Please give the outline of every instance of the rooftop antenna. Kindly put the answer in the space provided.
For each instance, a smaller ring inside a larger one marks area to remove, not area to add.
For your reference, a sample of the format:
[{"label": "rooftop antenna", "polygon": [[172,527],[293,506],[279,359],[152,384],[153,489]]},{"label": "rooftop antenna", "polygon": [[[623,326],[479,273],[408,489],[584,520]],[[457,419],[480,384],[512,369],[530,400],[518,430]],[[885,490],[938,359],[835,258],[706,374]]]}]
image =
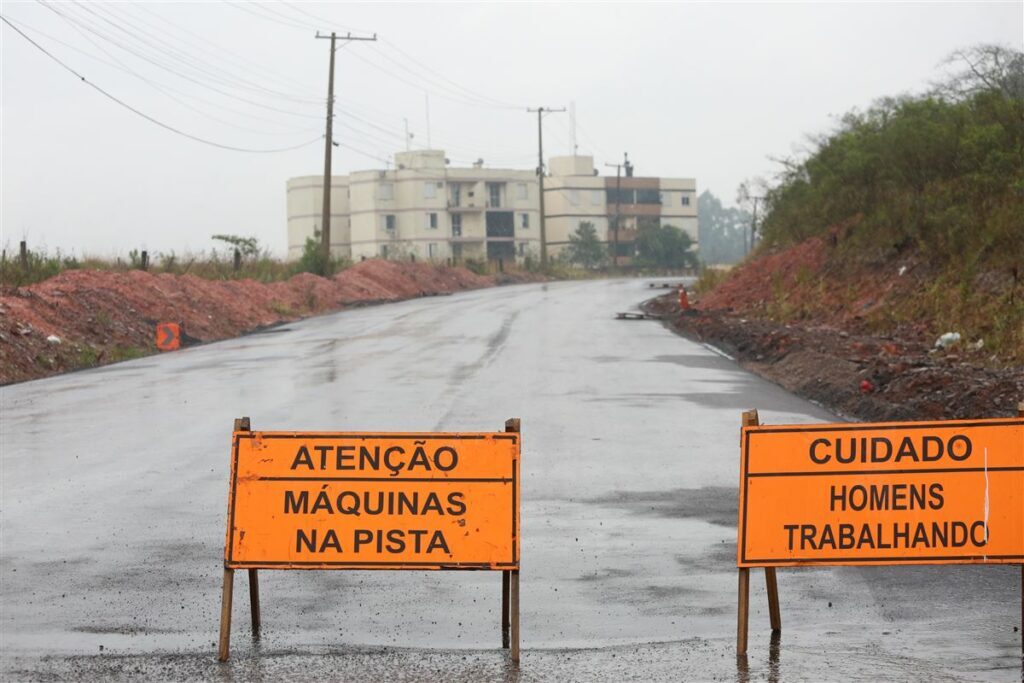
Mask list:
[{"label": "rooftop antenna", "polygon": [[570,127],[571,149],[571,155],[576,157],[578,149],[576,133],[576,122],[575,103],[573,100],[570,104]]}]

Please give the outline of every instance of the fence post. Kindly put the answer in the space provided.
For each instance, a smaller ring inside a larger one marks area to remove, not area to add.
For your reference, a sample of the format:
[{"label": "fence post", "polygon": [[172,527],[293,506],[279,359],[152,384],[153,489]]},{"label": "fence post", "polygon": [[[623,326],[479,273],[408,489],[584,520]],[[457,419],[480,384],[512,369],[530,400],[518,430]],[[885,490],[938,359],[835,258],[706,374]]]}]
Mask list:
[{"label": "fence post", "polygon": [[240,270],[241,266],[241,253],[237,246],[234,250],[233,268],[236,273]]},{"label": "fence post", "polygon": [[145,249],[141,252],[140,263],[140,267],[142,271],[148,271],[149,260],[148,253]]},{"label": "fence post", "polygon": [[20,260],[22,269],[27,271],[29,267],[29,263],[27,246],[27,242],[23,239],[20,243]]}]

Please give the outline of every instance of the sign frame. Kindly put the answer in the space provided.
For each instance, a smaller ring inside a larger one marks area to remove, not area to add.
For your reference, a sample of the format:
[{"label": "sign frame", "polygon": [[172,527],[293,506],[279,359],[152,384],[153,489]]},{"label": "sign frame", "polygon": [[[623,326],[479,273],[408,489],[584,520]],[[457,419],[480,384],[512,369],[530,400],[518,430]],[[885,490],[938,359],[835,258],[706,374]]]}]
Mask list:
[{"label": "sign frame", "polygon": [[[904,561],[886,557],[860,560],[848,558],[825,558],[817,560],[771,560],[762,558],[747,560],[745,555],[747,534],[744,523],[747,504],[745,487],[750,476],[747,467],[741,467],[737,532],[738,602],[737,615],[737,656],[746,657],[748,638],[749,608],[749,578],[751,569],[760,567],[765,571],[770,620],[773,643],[781,634],[781,618],[776,573],[776,567],[833,566],[895,566],[937,564],[988,564],[1009,565],[1018,564],[1016,555],[1004,557],[997,556],[994,560],[980,559],[976,556],[943,558],[929,557],[915,559],[911,557]],[[754,409],[742,413],[742,428],[760,426],[758,411]],[[1021,632],[1024,633],[1024,561],[1020,561],[1022,594],[1021,615]],[[741,458],[748,457],[748,430],[741,429]],[[1018,405],[1018,418],[1024,418],[1024,401]],[[971,420],[949,421],[969,424]],[[808,430],[812,430],[818,425],[807,425]],[[956,469],[949,468],[949,473],[957,473]],[[1022,639],[1022,653],[1024,653],[1024,639]],[[892,423],[896,428],[903,423]],[[1014,418],[1007,418],[1013,424]],[[943,424],[937,421],[936,426]]]},{"label": "sign frame", "polygon": [[[347,562],[296,562],[240,561],[232,559],[235,521],[238,465],[240,433],[252,432],[250,418],[244,417],[235,420],[232,448],[228,504],[227,529],[223,559],[224,567],[218,658],[222,662],[228,659],[230,652],[230,638],[234,575],[235,570],[246,569],[248,574],[253,639],[259,641],[261,622],[259,601],[258,570],[357,570],[502,571],[502,606],[501,615],[502,647],[509,650],[512,663],[518,663],[520,654],[520,599],[519,580],[521,539],[520,504],[520,467],[521,439],[520,418],[512,418],[506,421],[503,433],[508,434],[517,451],[509,479],[479,479],[478,483],[502,482],[511,484],[511,559],[507,562],[462,563],[393,561]],[[380,436],[391,436],[405,438],[432,438],[432,433],[395,433]],[[302,438],[306,433],[296,432],[294,438]],[[444,483],[446,478],[438,478],[432,481]],[[480,438],[468,434],[460,438]],[[455,434],[443,434],[442,437],[455,437]],[[348,433],[337,433],[337,435],[354,436]],[[335,434],[317,433],[326,436]]]}]

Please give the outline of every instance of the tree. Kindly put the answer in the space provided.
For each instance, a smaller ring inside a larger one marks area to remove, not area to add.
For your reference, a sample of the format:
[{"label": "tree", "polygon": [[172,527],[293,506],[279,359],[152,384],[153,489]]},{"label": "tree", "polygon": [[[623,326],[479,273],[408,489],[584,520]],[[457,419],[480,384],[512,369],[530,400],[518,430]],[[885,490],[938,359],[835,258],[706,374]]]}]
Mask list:
[{"label": "tree", "polygon": [[217,234],[212,236],[212,239],[224,242],[239,250],[243,257],[255,257],[259,255],[260,249],[257,237],[244,237],[236,235],[224,234]]},{"label": "tree", "polygon": [[579,265],[584,268],[591,269],[599,267],[604,264],[606,257],[605,249],[598,238],[595,226],[590,221],[583,221],[578,226],[575,232],[569,236],[569,245],[567,249],[567,259],[572,263]]},{"label": "tree", "polygon": [[747,252],[747,238],[751,223],[751,215],[742,209],[734,207],[725,208],[720,200],[706,189],[698,198],[699,252],[700,259],[708,264],[730,264],[740,262]]},{"label": "tree", "polygon": [[945,66],[959,67],[959,71],[950,75],[936,86],[936,94],[955,100],[961,100],[980,93],[989,92],[998,92],[1006,97],[1024,101],[1024,53],[1019,51],[993,44],[981,44],[972,47],[955,51],[944,62]]},{"label": "tree", "polygon": [[687,233],[680,229],[671,225],[646,224],[639,227],[636,240],[636,247],[639,261],[646,265],[663,268],[696,268],[698,264],[696,253],[691,250],[694,241]]}]

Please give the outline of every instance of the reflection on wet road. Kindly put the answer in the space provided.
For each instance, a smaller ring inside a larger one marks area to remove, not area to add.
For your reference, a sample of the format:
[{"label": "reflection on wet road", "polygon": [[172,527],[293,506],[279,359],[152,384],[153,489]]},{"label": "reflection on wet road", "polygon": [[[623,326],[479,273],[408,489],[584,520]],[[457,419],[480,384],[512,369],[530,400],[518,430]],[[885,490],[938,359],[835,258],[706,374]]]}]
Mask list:
[{"label": "reflection on wet road", "polygon": [[[48,673],[84,678],[107,673],[154,678],[315,677],[320,667],[332,677],[373,680],[401,671],[408,680],[837,679],[973,678],[1019,680],[1019,569],[1010,567],[780,570],[783,633],[781,643],[770,643],[761,573],[753,572],[750,661],[737,663],[734,654],[736,584],[734,557],[739,412],[757,406],[765,423],[829,420],[830,415],[649,321],[623,322],[612,318],[649,295],[638,281],[598,281],[512,287],[355,310],[292,324],[287,329],[2,389],[2,632],[5,671],[31,677]],[[511,672],[499,650],[500,576],[481,572],[264,572],[262,583],[264,636],[260,647],[248,640],[246,603],[236,599],[233,662],[225,669],[214,664],[232,419],[247,414],[255,429],[499,430],[508,416],[523,418],[523,666]]]}]

